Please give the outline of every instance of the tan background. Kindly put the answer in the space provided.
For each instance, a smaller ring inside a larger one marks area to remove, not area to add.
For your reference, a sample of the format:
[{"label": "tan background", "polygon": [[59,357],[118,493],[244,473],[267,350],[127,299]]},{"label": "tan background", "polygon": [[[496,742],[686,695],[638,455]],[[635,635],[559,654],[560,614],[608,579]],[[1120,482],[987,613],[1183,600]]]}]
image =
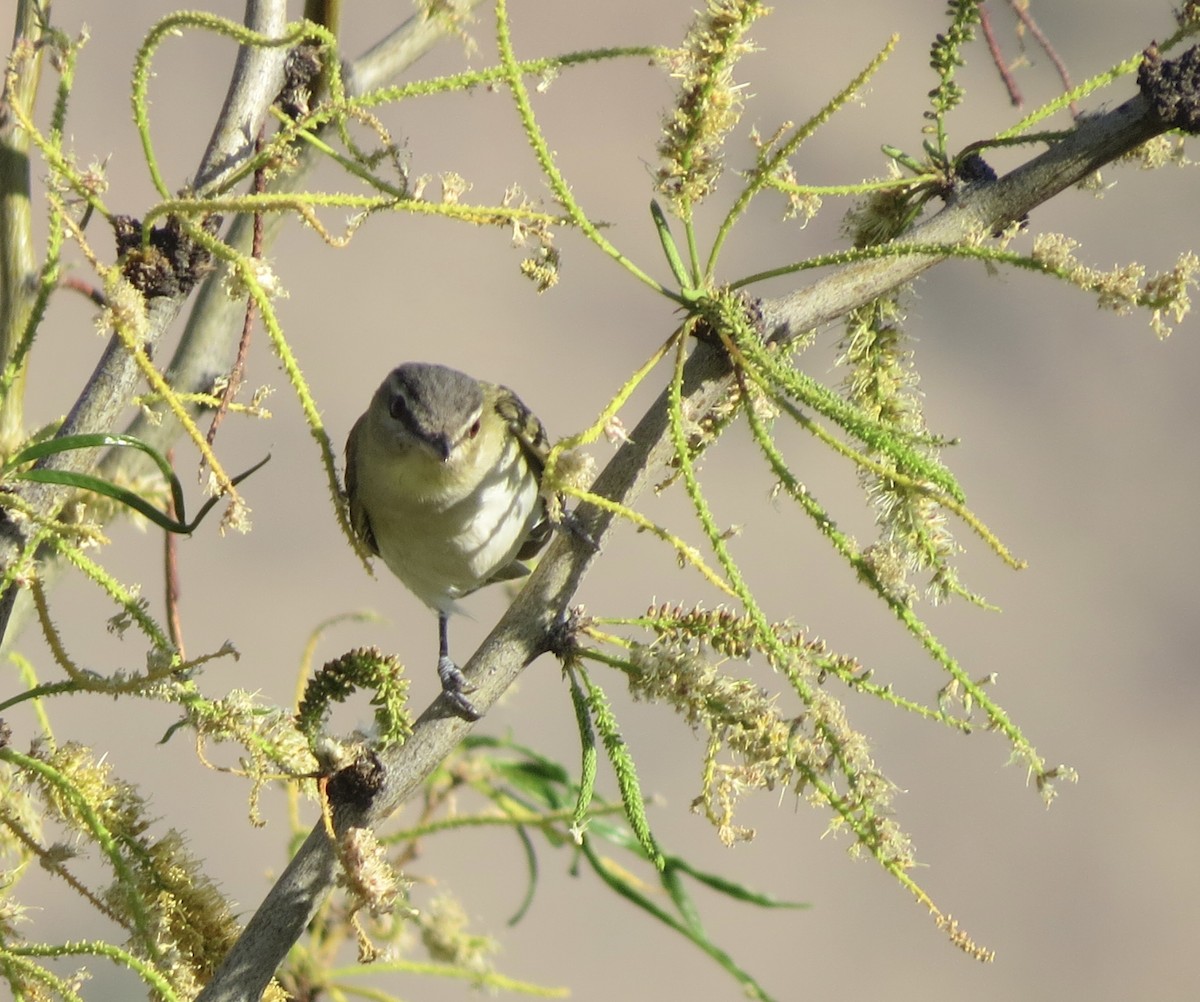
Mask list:
[{"label": "tan background", "polygon": [[[751,798],[744,813],[759,839],[729,852],[689,809],[703,746],[666,711],[627,704],[618,678],[606,679],[647,788],[662,798],[651,819],[664,846],[813,910],[770,915],[696,892],[712,935],[777,997],[1108,999],[1197,997],[1194,949],[1199,928],[1196,631],[1197,319],[1160,345],[1140,317],[1118,319],[1050,281],[955,262],[935,270],[908,299],[931,427],[963,441],[950,457],[976,509],[1031,566],[1019,575],[1004,569],[965,533],[964,579],[1005,610],[998,616],[959,605],[929,613],[934,626],[975,676],[998,673],[996,694],[1047,758],[1076,766],[1082,779],[1047,813],[998,738],[981,733],[967,739],[872,705],[851,704],[852,719],[872,735],[880,764],[903,790],[896,807],[926,867],[916,874],[937,902],[999,956],[985,968],[957,953],[904,893],[870,862],[852,863],[838,839],[820,839],[827,818],[786,795]],[[673,310],[569,233],[560,286],[540,299],[520,276],[505,235],[403,216],[373,220],[341,254],[294,225],[270,255],[290,293],[279,314],[338,443],[387,369],[406,358],[433,358],[514,386],[558,434],[580,428],[674,324]],[[193,655],[232,639],[243,658],[213,665],[204,684],[214,694],[236,684],[286,701],[309,629],[334,613],[374,607],[386,621],[333,629],[318,657],[370,642],[396,651],[410,665],[417,707],[435,694],[433,619],[391,579],[367,579],[337,534],[310,438],[264,337],[257,334],[248,382],[276,385],[270,424],[227,423],[220,442],[232,470],[270,451],[274,460],[246,486],[256,519],[253,534],[219,539],[211,523],[182,545],[186,640]],[[524,889],[523,857],[514,837],[455,835],[431,847],[420,868],[462,898],[477,929],[496,931],[506,974],[573,986],[575,999],[739,998],[737,986],[701,955],[583,879],[563,880],[568,858],[543,853],[541,890],[522,925],[504,928]],[[918,151],[930,36],[943,26],[942,4],[785,4],[754,33],[764,49],[739,72],[753,97],[744,122],[765,131],[812,114],[899,29],[901,48],[864,95],[800,153],[796,170],[808,182],[854,181],[882,170],[881,142]],[[720,518],[748,526],[735,548],[774,617],[791,616],[915,696],[930,698],[942,681],[885,611],[862,594],[812,530],[766,496],[770,485],[742,434],[731,435],[706,462]],[[142,784],[164,822],[186,831],[228,894],[250,912],[281,865],[282,813],[272,804],[265,832],[245,825],[243,784],[201,768],[184,738],[158,747],[172,711],[80,698],[55,708],[59,738],[74,736],[109,752],[119,774]],[[637,62],[565,73],[535,105],[578,197],[634,260],[666,279],[647,211],[659,117],[672,95],[657,71]],[[55,20],[68,31],[91,25],[68,125],[81,161],[111,155],[109,206],[139,216],[153,200],[127,110],[129,69],[136,44],[167,4],[58,3]],[[1034,213],[1033,230],[1065,230],[1084,241],[1083,259],[1102,267],[1134,257],[1159,270],[1197,239],[1196,173],[1107,170],[1104,198],[1073,191]],[[389,109],[386,120],[410,145],[412,174],[456,169],[474,182],[473,198],[495,202],[511,180],[544,194],[506,96],[480,92]],[[181,186],[198,161],[228,76],[232,46],[193,36],[167,43],[156,65],[152,115],[166,178]],[[677,41],[694,5],[516,0],[514,36],[522,56],[607,44]],[[1042,4],[1041,21],[1080,80],[1171,32],[1170,3],[1107,2]],[[637,615],[652,598],[690,601],[703,593],[666,552],[627,531],[615,539],[579,598],[596,614]],[[30,422],[61,415],[101,347],[84,301],[56,299],[34,362]],[[575,762],[572,711],[554,663],[542,660],[481,726]],[[728,246],[722,275],[734,276],[835,247],[841,205],[802,230],[763,201]],[[140,666],[139,644],[96,641],[110,609],[82,584],[69,582],[54,593],[55,612],[78,659],[101,670]],[[1015,118],[984,59],[962,75],[972,98],[950,125],[956,146],[990,134]],[[868,534],[849,476],[807,440],[790,442],[796,466],[849,529]],[[118,526],[104,563],[159,602],[158,538]],[[406,5],[347,4],[347,53],[361,52]],[[105,934],[57,893],[37,918],[62,939]],[[456,622],[452,644],[463,659],[504,606],[498,593],[473,599],[474,619]],[[1049,61],[1038,52],[1019,77],[1033,104],[1054,93]],[[464,999],[464,986],[394,979],[388,984],[404,998]],[[809,373],[834,380],[835,330],[802,360]],[[129,984],[98,962],[88,998],[121,998]],[[462,67],[463,50],[450,42],[418,68],[425,75]],[[490,63],[491,21],[483,18],[472,66]],[[55,671],[32,638],[24,645],[46,679]],[[11,714],[19,745],[31,736],[29,715]],[[733,141],[729,166],[749,164],[749,145]],[[1099,99],[1112,106],[1133,92],[1127,80]],[[1011,26],[997,11],[1003,42],[1013,52]],[[1025,154],[994,156],[1003,171]],[[678,516],[678,498],[655,509]],[[238,18],[236,2],[212,7]]]}]

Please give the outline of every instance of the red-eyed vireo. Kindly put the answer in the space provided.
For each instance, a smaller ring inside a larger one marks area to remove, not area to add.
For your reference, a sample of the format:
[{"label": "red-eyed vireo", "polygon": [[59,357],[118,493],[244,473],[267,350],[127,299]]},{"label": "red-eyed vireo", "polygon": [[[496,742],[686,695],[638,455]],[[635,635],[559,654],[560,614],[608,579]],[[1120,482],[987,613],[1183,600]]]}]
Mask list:
[{"label": "red-eyed vireo", "polygon": [[458,715],[473,721],[480,716],[465,694],[471,689],[449,653],[447,622],[459,599],[487,584],[522,577],[530,572],[523,562],[544,547],[552,529],[538,488],[549,446],[543,426],[512,391],[438,364],[408,362],[393,370],[376,392],[367,411],[356,422],[347,440],[345,482],[353,527],[368,549],[378,556],[412,593],[437,613],[439,629],[438,670],[446,700]]}]

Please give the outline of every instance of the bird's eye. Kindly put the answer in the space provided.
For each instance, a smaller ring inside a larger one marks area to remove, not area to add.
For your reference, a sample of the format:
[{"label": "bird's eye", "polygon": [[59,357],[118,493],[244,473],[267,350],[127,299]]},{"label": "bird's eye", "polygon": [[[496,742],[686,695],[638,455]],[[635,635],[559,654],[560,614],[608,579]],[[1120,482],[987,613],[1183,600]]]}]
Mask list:
[{"label": "bird's eye", "polygon": [[389,411],[392,418],[403,423],[407,423],[410,419],[410,411],[406,400],[402,394],[396,394],[392,399],[389,406]]},{"label": "bird's eye", "polygon": [[481,423],[479,418],[472,423],[468,432],[468,438],[474,439],[478,434],[481,427]]}]

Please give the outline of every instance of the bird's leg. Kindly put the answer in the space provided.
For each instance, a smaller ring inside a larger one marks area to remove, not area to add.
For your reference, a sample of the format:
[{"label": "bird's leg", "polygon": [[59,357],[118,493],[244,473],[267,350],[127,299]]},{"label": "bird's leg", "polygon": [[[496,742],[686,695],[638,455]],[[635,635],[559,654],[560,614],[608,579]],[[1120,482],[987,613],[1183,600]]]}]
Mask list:
[{"label": "bird's leg", "polygon": [[440,678],[444,696],[456,715],[473,722],[482,716],[464,694],[475,690],[467,681],[460,668],[449,656],[448,633],[448,613],[438,611],[439,649],[438,672]]}]

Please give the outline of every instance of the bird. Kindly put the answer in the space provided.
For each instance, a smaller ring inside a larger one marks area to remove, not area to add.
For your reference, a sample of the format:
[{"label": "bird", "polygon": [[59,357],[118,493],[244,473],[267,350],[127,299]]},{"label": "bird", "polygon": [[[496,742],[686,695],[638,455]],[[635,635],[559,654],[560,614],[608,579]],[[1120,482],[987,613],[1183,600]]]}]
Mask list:
[{"label": "bird", "polygon": [[540,484],[550,445],[543,424],[509,388],[474,378],[445,365],[408,361],[389,372],[348,435],[345,457],[345,491],[353,530],[369,552],[377,555],[410,592],[437,614],[439,637],[438,671],[445,699],[455,714],[471,722],[481,716],[466,695],[473,690],[449,653],[448,616],[460,609],[459,600],[486,585],[521,578],[530,572],[525,562],[538,554],[548,541],[552,527]]}]

